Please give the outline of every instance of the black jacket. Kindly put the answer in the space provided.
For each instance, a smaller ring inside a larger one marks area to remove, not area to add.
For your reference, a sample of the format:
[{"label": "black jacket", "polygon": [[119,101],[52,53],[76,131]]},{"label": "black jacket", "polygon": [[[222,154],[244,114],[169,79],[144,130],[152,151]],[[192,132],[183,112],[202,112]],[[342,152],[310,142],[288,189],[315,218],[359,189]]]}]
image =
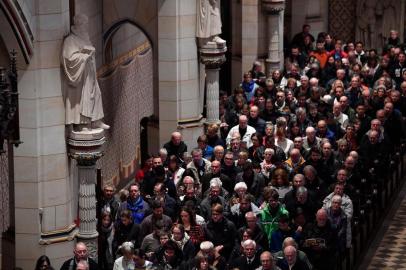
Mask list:
[{"label": "black jacket", "polygon": [[208,222],[204,228],[205,237],[207,241],[211,241],[215,247],[216,246],[223,245],[223,248],[220,253],[222,255],[227,259],[228,259],[235,244],[237,237],[237,232],[234,224],[226,218],[224,217],[219,223],[214,223],[212,219]]},{"label": "black jacket", "polygon": [[[71,258],[63,263],[62,268],[61,266],[60,270],[76,270],[76,265],[77,267],[76,260],[73,258]],[[90,258],[88,258],[89,270],[99,270],[98,264],[92,259]]]}]

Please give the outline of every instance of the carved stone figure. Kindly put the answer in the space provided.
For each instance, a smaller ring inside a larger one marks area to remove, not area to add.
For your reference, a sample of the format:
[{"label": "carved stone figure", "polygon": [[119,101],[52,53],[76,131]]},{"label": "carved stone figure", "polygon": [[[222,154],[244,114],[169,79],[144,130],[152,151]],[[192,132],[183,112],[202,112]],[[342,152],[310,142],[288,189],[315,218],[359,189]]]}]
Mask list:
[{"label": "carved stone figure", "polygon": [[217,35],[221,34],[221,26],[222,28],[220,9],[220,0],[197,0],[197,16],[196,31],[196,35],[200,40],[200,44],[205,44],[208,42],[213,42],[219,45],[224,45],[226,41],[222,39]]},{"label": "carved stone figure", "polygon": [[71,34],[66,37],[63,44],[62,59],[62,65],[65,75],[64,88],[64,92],[66,111],[65,124],[69,125],[73,124],[76,131],[88,131],[89,129],[96,128],[108,129],[110,127],[101,121],[104,116],[102,104],[101,93],[97,79],[95,57],[95,48],[91,43],[88,32],[88,19],[86,15],[79,14],[74,17],[74,24],[71,28]]},{"label": "carved stone figure", "polygon": [[400,14],[401,8],[400,1],[398,0],[387,0],[382,2],[383,7],[382,24],[382,32],[383,44],[387,42],[385,41],[389,38],[390,34],[390,31],[393,30],[399,31],[402,24],[400,22]]},{"label": "carved stone figure", "polygon": [[378,0],[358,0],[356,10],[357,19],[356,34],[356,40],[364,42],[366,48],[371,48],[375,47],[376,43],[376,16],[380,15],[381,9]]}]

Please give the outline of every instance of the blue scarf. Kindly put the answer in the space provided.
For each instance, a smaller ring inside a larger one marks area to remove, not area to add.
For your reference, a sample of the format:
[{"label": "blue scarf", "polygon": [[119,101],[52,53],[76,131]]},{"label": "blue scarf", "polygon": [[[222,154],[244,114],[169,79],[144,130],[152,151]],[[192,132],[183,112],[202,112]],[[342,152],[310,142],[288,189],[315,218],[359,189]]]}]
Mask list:
[{"label": "blue scarf", "polygon": [[145,212],[144,214],[143,208],[144,210],[144,202],[142,198],[140,196],[138,199],[134,201],[134,202],[129,199],[127,201],[127,209],[131,210],[133,221],[134,223],[139,224],[141,223],[144,218]]},{"label": "blue scarf", "polygon": [[244,81],[242,84],[242,88],[243,88],[245,92],[252,92],[254,89],[255,82],[252,79],[251,81],[247,83],[247,82]]}]

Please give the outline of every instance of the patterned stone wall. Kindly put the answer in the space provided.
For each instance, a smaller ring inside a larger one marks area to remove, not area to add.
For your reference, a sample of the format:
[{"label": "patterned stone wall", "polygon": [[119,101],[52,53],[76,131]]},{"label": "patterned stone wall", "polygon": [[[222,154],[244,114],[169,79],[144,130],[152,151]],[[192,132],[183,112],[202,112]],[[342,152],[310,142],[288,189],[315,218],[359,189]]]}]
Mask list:
[{"label": "patterned stone wall", "polygon": [[354,40],[355,36],[356,14],[356,2],[352,0],[329,0],[329,12],[328,16],[329,20],[329,33],[333,35],[334,37],[339,38],[346,42],[350,40]]},{"label": "patterned stone wall", "polygon": [[144,117],[152,116],[153,110],[153,56],[152,49],[149,47],[131,57],[126,61],[109,70],[107,74],[99,78],[99,81],[102,93],[105,121],[111,127],[107,134],[107,141],[104,155],[100,161],[104,182],[111,182],[116,185],[134,173],[140,158],[139,148],[140,142],[140,120]]},{"label": "patterned stone wall", "polygon": [[4,143],[4,148],[7,152],[0,155],[0,233],[5,232],[8,228],[10,224],[9,201],[9,166],[8,153],[7,151],[8,147],[7,143]]}]

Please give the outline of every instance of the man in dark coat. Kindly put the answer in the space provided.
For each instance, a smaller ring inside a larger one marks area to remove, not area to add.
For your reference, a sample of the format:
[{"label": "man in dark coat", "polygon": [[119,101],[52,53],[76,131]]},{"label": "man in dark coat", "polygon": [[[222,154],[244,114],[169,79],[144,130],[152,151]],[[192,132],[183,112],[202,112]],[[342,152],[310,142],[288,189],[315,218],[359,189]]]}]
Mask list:
[{"label": "man in dark coat", "polygon": [[167,156],[170,157],[171,155],[175,155],[181,163],[183,160],[183,154],[188,151],[187,150],[187,146],[182,140],[182,136],[180,132],[173,132],[171,136],[171,140],[165,144],[164,143],[164,148],[167,150],[168,154]]},{"label": "man in dark coat", "polygon": [[242,242],[243,252],[243,256],[241,256],[233,260],[230,265],[230,269],[234,269],[247,270],[255,269],[260,266],[260,262],[259,257],[256,253],[256,244],[254,240],[249,239]]},{"label": "man in dark coat", "polygon": [[223,206],[219,204],[213,204],[211,211],[211,217],[210,219],[204,228],[205,237],[207,241],[211,241],[215,246],[222,246],[220,253],[223,256],[228,259],[235,244],[237,237],[237,233],[235,225],[233,223],[223,216]]},{"label": "man in dark coat", "polygon": [[97,263],[92,259],[88,257],[88,251],[86,246],[83,242],[79,242],[75,245],[74,252],[74,257],[64,262],[60,270],[76,270],[77,265],[79,261],[87,261],[87,262],[89,266],[88,270],[98,270],[99,268]]}]

